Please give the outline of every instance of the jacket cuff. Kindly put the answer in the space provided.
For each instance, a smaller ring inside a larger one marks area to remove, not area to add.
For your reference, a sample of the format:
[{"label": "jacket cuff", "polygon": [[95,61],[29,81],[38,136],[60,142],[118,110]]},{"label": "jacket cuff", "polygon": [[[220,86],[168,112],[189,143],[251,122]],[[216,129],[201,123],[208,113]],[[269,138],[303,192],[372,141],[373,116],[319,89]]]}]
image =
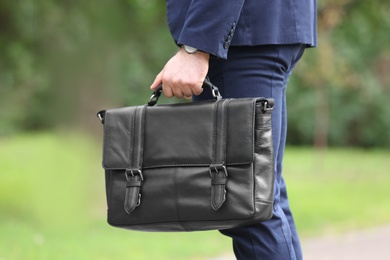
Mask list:
[{"label": "jacket cuff", "polygon": [[[237,22],[240,16],[244,1],[245,0],[226,0],[222,3],[216,0],[209,0],[206,5],[203,1],[193,1],[186,15],[184,23],[176,40],[178,45],[188,45],[196,48],[202,51],[223,59],[227,59],[227,53],[234,35]],[[221,10],[221,5],[223,6],[223,10]]]},{"label": "jacket cuff", "polygon": [[[180,46],[187,45],[195,48],[200,51],[208,53],[213,56],[224,59],[227,59],[227,55],[234,33],[236,25],[236,22],[232,22],[230,26],[226,31],[225,35],[216,39],[211,38],[213,37],[208,37],[205,32],[193,32],[188,28],[181,33],[179,40],[178,38],[177,45]],[[196,38],[192,35],[198,35]],[[198,36],[201,34],[203,36]]]}]

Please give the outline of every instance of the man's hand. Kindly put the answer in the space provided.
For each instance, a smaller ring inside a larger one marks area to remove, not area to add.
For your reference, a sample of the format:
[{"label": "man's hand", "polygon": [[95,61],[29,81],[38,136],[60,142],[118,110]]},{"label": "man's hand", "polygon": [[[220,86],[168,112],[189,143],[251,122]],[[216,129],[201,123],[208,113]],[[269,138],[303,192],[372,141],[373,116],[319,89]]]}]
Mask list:
[{"label": "man's hand", "polygon": [[209,63],[209,53],[197,52],[193,54],[189,54],[182,48],[168,61],[160,73],[156,77],[150,88],[154,91],[161,83],[163,86],[163,91],[165,96],[169,98],[175,96],[179,98],[186,97],[184,98],[190,99],[193,94],[197,95],[201,94],[203,90],[202,87],[204,79],[207,75]]}]

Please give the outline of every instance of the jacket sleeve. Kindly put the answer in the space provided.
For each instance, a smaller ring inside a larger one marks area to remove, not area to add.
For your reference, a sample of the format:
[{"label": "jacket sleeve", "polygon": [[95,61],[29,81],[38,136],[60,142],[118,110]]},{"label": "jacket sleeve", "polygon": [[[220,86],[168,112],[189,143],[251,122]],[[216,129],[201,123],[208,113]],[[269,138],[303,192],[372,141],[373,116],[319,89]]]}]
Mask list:
[{"label": "jacket sleeve", "polygon": [[172,35],[178,45],[188,45],[215,56],[225,59],[227,58],[227,52],[234,34],[235,28],[241,12],[245,0],[193,0],[183,4],[184,0],[177,1],[168,1],[168,6],[167,10],[168,22]]}]

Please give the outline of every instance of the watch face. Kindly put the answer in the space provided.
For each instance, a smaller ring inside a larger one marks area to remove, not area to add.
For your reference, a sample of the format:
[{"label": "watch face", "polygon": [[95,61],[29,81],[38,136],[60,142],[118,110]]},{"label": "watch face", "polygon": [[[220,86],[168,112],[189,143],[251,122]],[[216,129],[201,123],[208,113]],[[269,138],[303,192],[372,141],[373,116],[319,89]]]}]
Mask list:
[{"label": "watch face", "polygon": [[187,53],[192,54],[198,51],[199,50],[195,48],[190,46],[184,45],[184,48]]}]

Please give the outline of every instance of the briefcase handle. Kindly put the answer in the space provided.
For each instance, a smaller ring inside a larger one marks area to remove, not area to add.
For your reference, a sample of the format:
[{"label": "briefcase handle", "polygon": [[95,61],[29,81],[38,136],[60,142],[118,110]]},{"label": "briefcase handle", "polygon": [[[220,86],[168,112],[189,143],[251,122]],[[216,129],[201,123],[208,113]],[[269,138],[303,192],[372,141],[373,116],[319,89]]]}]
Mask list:
[{"label": "briefcase handle", "polygon": [[[203,83],[203,84],[202,88],[206,89],[206,88],[210,89],[211,92],[215,101],[222,99],[222,97],[220,93],[218,88],[214,85],[211,82],[208,78],[209,77],[206,77]],[[162,92],[162,85],[160,85],[153,93],[149,100],[148,105],[149,106],[154,106],[157,102]]]},{"label": "briefcase handle", "polygon": [[[218,88],[210,82],[210,81],[207,76],[203,82],[203,86],[201,86],[205,89],[206,88],[210,89],[211,92],[215,101],[222,99],[222,97],[220,93]],[[162,92],[162,85],[160,85],[153,93],[147,105],[150,106],[154,106],[157,102]],[[106,110],[102,110],[97,113],[97,116],[100,120],[103,125],[104,123],[104,119]]]}]

